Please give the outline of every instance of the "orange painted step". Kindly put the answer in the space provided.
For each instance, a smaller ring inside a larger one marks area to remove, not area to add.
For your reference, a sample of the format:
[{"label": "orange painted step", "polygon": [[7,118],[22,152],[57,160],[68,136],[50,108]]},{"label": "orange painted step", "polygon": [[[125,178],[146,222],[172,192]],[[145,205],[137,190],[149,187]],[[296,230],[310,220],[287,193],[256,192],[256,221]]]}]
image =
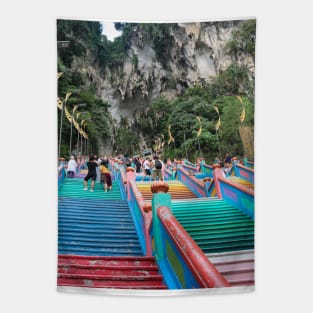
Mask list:
[{"label": "orange painted step", "polygon": [[[197,198],[197,196],[193,193],[182,183],[178,181],[168,181],[166,182],[169,186],[169,190],[168,193],[171,194],[171,198],[174,199],[184,199]],[[149,201],[151,201],[152,198],[151,185],[153,182],[136,182],[137,184],[138,189],[141,193],[143,196],[144,200]]]},{"label": "orange painted step", "polygon": [[254,190],[254,184],[253,184],[248,181],[243,179],[236,176],[230,176],[227,178],[233,182],[240,184],[253,190]]}]

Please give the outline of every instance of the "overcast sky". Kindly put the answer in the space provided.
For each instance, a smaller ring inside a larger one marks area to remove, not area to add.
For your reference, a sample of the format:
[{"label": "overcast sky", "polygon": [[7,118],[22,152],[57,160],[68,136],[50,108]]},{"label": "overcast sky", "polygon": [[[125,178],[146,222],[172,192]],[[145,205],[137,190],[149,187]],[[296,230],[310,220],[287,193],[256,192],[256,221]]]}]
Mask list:
[{"label": "overcast sky", "polygon": [[120,36],[122,32],[115,29],[114,24],[113,22],[102,22],[103,28],[102,33],[107,36],[108,40],[113,41],[115,37],[116,37]]}]

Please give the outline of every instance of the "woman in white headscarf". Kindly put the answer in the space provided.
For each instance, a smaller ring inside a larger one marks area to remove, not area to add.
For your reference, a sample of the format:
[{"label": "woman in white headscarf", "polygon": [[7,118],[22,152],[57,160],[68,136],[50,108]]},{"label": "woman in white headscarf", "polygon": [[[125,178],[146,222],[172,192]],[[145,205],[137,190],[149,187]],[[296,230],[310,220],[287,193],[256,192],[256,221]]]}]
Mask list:
[{"label": "woman in white headscarf", "polygon": [[77,164],[74,158],[74,156],[71,156],[69,161],[68,163],[67,170],[67,174],[69,178],[73,178],[74,176],[75,171],[76,173]]}]

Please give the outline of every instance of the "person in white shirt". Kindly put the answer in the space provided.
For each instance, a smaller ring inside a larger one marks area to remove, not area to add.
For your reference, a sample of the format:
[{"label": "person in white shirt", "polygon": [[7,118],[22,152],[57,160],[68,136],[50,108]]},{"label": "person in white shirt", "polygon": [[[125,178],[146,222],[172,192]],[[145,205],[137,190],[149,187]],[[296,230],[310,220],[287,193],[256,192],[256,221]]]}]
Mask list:
[{"label": "person in white shirt", "polygon": [[142,164],[144,170],[143,175],[142,181],[144,181],[145,177],[148,176],[149,176],[151,182],[151,161],[149,157],[147,157],[145,161],[143,162],[143,166]]},{"label": "person in white shirt", "polygon": [[75,171],[76,173],[77,164],[74,158],[74,156],[71,156],[67,166],[67,175],[69,178],[73,178],[74,176]]}]

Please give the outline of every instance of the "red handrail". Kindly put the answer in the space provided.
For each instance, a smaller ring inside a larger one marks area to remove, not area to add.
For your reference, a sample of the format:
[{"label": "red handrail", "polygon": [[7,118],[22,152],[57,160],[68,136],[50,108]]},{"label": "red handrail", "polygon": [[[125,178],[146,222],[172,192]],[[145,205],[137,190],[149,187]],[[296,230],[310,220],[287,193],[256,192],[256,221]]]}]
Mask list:
[{"label": "red handrail", "polygon": [[207,258],[199,247],[178,222],[174,216],[169,208],[165,206],[160,206],[157,212],[160,220],[168,232],[169,235],[182,255],[183,259],[185,260],[198,283],[199,283],[200,287],[207,288],[226,287],[230,287],[230,285],[226,279],[220,274],[212,263]]}]

